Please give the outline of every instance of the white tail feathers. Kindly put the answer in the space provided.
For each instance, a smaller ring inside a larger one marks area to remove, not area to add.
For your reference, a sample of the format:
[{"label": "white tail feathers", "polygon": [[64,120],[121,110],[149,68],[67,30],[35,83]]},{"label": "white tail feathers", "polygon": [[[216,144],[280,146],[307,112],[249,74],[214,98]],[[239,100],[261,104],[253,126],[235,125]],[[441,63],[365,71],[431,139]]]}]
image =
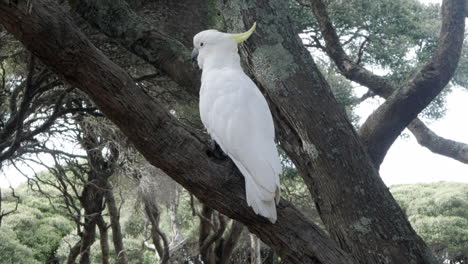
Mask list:
[{"label": "white tail feathers", "polygon": [[[260,186],[259,186],[252,180],[250,175],[243,172],[245,180],[246,192],[246,196],[247,204],[252,207],[255,213],[265,217],[269,219],[271,223],[276,223],[277,217],[276,204],[280,203],[279,202],[280,198],[279,186],[275,193],[270,193]],[[265,197],[266,191],[271,198],[272,199],[265,200],[261,197]]]},{"label": "white tail feathers", "polygon": [[277,169],[271,166],[269,162],[265,160],[252,158],[250,161],[254,161],[254,163],[250,164],[250,170],[234,157],[230,155],[230,156],[243,175],[245,180],[247,204],[252,207],[255,213],[268,218],[272,223],[276,223],[277,217],[276,204],[278,204],[280,199],[280,192],[279,175],[281,171],[281,168],[278,161]]}]

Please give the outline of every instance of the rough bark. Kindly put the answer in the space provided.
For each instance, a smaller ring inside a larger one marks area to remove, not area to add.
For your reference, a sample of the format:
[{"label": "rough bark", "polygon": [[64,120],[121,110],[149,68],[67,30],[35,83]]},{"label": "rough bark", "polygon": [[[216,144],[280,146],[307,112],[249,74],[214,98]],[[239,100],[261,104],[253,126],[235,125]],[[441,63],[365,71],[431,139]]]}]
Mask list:
[{"label": "rough bark", "polygon": [[459,59],[464,36],[464,0],[450,1],[445,1],[442,7],[443,13],[443,22],[440,34],[438,48],[431,60],[418,72],[405,83],[399,90],[388,80],[372,73],[351,60],[344,51],[334,28],[327,13],[323,0],[311,0],[312,8],[319,24],[322,34],[326,43],[325,49],[327,53],[344,76],[367,87],[377,94],[388,99],[385,103],[370,116],[360,130],[361,137],[366,144],[368,151],[377,167],[381,164],[388,150],[402,130],[413,120],[413,124],[408,127],[418,139],[420,144],[439,154],[448,156],[466,163],[468,161],[463,155],[461,151],[466,150],[466,145],[441,138],[424,126],[417,116],[440,92],[447,84],[453,74]]},{"label": "rough bark", "polygon": [[[210,28],[216,28],[220,30],[222,21],[219,14],[216,1],[192,0],[167,1],[163,3],[156,1],[129,0],[128,3],[136,13],[142,17],[155,28],[163,34],[168,35],[178,40],[186,47],[192,48],[193,42],[193,36],[202,30]],[[186,23],[181,23],[182,20]],[[197,82],[197,79],[192,80]],[[155,67],[159,67],[157,64]]]},{"label": "rough bark", "polygon": [[256,215],[246,204],[242,177],[231,161],[214,161],[207,156],[208,145],[200,140],[199,135],[182,126],[157,103],[136,86],[130,76],[109,60],[92,45],[55,3],[48,1],[35,1],[29,10],[20,6],[4,4],[0,6],[0,23],[30,50],[64,78],[69,83],[85,91],[102,111],[126,134],[140,152],[154,165],[160,168],[209,206],[232,218],[242,222],[265,242],[276,250],[284,260],[290,263],[353,263],[352,258],[344,252],[315,225],[310,222],[296,209],[286,201],[281,201],[278,207],[278,222],[273,225],[263,218]]},{"label": "rough bark", "polygon": [[275,0],[253,1],[238,2],[228,1],[222,8],[225,22],[231,32],[243,31],[256,21],[258,22],[257,30],[241,49],[248,68],[270,100],[270,105],[278,125],[278,135],[282,146],[298,168],[314,199],[318,211],[332,238],[361,263],[435,263],[435,259],[431,256],[430,250],[412,229],[404,214],[380,178],[367,153],[346,117],[344,111],[337,106],[330,89],[296,34],[288,16],[288,5],[283,1]]},{"label": "rough bark", "polygon": [[85,0],[77,2],[76,11],[102,32],[117,41],[124,47],[141,58],[160,69],[170,76],[176,82],[185,87],[194,94],[198,93],[200,76],[198,70],[192,66],[190,59],[190,51],[181,43],[175,39],[158,31],[144,19],[137,15],[128,5],[126,1],[122,0]]},{"label": "rough bark", "polygon": [[127,255],[124,246],[123,241],[123,237],[120,224],[120,215],[118,207],[117,207],[113,192],[112,186],[107,182],[105,193],[105,198],[111,224],[113,242],[116,254],[116,264],[124,264],[128,263],[127,259]]}]

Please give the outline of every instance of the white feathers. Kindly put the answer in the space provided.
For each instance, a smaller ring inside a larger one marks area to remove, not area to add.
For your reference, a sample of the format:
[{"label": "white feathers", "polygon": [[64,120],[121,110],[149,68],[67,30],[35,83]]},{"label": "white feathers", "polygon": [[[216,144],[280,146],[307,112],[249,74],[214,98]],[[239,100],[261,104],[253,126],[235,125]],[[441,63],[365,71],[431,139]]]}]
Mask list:
[{"label": "white feathers", "polygon": [[194,38],[194,44],[198,52],[198,64],[203,69],[202,78],[202,84],[200,92],[200,113],[202,121],[211,137],[219,144],[222,149],[234,162],[245,178],[247,204],[257,213],[267,218],[272,222],[276,222],[276,208],[275,201],[279,203],[279,176],[281,172],[281,166],[278,153],[274,141],[274,127],[272,117],[265,99],[256,86],[242,70],[237,52],[237,45],[228,34],[212,30],[199,32]]}]

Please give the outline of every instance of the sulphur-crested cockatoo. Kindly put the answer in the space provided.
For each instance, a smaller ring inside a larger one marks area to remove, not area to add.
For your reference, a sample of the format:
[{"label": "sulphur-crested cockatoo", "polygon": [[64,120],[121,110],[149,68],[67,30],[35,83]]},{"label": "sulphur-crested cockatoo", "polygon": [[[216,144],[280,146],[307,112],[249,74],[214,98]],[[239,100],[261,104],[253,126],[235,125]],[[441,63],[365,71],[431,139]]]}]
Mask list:
[{"label": "sulphur-crested cockatoo", "polygon": [[281,164],[274,140],[274,123],[267,102],[254,83],[242,70],[238,53],[237,44],[247,40],[255,29],[255,24],[246,33],[230,34],[212,30],[202,31],[194,36],[194,49],[192,53],[192,58],[197,60],[202,72],[199,109],[202,121],[212,139],[216,141],[224,152],[232,159],[245,178],[247,204],[252,207],[255,212],[269,219],[273,224],[276,220],[277,216],[275,203],[279,203],[280,195],[280,187],[279,176],[281,172]]}]

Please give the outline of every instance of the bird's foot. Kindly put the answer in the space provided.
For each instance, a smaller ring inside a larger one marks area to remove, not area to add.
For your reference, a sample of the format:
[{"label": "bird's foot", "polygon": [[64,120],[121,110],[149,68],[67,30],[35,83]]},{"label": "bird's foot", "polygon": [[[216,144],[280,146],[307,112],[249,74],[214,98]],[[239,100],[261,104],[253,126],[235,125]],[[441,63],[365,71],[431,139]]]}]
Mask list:
[{"label": "bird's foot", "polygon": [[211,140],[210,144],[210,148],[207,152],[207,155],[216,159],[219,160],[223,161],[227,159],[228,157],[223,151],[220,146],[219,146],[215,140]]}]

